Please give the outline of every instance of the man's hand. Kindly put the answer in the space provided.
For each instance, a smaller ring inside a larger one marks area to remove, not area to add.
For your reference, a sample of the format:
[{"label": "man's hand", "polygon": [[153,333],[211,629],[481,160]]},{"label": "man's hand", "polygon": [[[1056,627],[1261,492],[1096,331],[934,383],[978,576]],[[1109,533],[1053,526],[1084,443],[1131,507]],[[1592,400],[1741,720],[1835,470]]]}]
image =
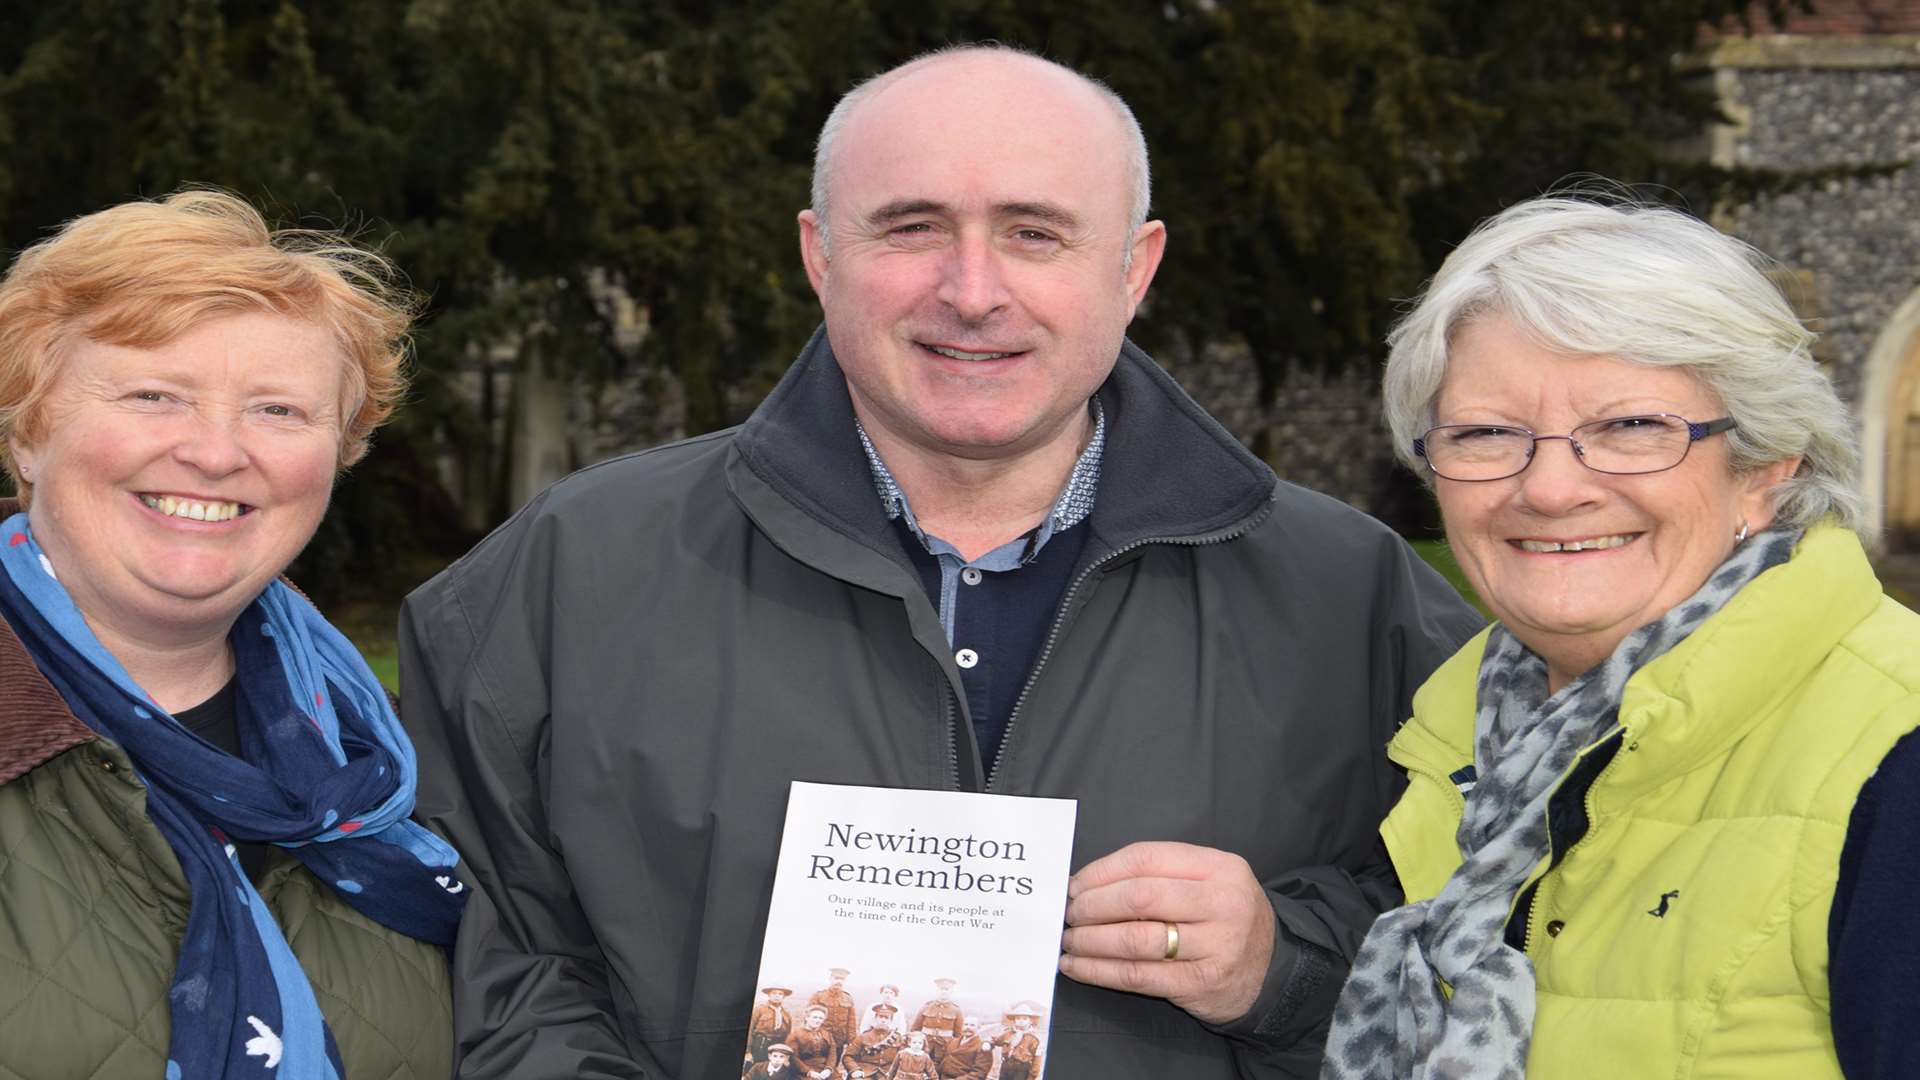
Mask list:
[{"label": "man's hand", "polygon": [[[1090,863],[1071,878],[1060,971],[1069,977],[1092,985],[1164,998],[1205,1022],[1221,1025],[1242,1017],[1257,1000],[1271,959],[1274,942],[1274,913],[1265,893],[1243,857],[1216,849],[1175,842],[1139,842]],[[1178,952],[1176,960],[1165,960],[1169,922],[1178,928]]]}]

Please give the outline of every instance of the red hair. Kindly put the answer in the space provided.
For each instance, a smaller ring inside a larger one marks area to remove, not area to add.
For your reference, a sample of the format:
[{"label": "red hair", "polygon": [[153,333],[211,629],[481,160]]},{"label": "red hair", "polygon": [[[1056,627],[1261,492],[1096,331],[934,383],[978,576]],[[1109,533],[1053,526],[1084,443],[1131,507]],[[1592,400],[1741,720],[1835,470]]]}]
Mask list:
[{"label": "red hair", "polygon": [[407,387],[408,331],[418,307],[387,260],[332,233],[296,229],[270,230],[262,216],[244,200],[219,190],[188,190],[160,200],[130,202],[75,219],[53,236],[23,251],[0,285],[0,460],[26,501],[32,489],[20,479],[9,441],[33,442],[43,435],[45,402],[58,380],[67,347],[75,338],[135,348],[157,348],[208,318],[248,311],[268,311],[329,329],[347,358],[338,465],[343,468],[365,456],[372,431],[388,417]]}]

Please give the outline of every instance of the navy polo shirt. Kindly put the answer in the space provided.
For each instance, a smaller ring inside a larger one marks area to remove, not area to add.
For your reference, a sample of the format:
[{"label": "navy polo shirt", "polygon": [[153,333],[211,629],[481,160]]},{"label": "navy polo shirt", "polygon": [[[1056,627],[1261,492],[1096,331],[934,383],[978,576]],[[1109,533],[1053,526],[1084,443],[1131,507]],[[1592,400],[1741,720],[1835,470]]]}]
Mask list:
[{"label": "navy polo shirt", "polygon": [[1094,433],[1047,517],[1034,529],[974,559],[966,560],[953,545],[920,529],[907,498],[856,420],[856,428],[870,465],[877,490],[887,512],[902,531],[905,548],[939,617],[961,678],[984,768],[990,777],[1010,719],[1040,652],[1065,588],[1085,546],[1087,530],[1083,524],[1093,507],[1105,434],[1104,414],[1096,399],[1089,404],[1095,421]]}]

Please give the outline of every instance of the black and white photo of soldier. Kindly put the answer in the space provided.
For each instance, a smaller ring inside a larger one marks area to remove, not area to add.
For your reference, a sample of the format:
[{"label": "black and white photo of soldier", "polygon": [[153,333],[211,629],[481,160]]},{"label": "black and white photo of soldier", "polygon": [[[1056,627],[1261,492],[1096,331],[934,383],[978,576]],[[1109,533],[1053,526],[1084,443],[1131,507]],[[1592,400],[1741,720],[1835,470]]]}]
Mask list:
[{"label": "black and white photo of soldier", "polygon": [[851,972],[842,966],[829,969],[830,985],[814,993],[809,999],[809,1005],[823,1007],[826,1011],[825,1029],[834,1037],[836,1051],[844,1050],[856,1032],[855,1024],[858,1013],[853,998],[843,987]]},{"label": "black and white photo of soldier", "polygon": [[922,1006],[908,1030],[926,1032],[929,1051],[936,1059],[943,1054],[949,1041],[960,1034],[964,1011],[954,1002],[953,995],[957,980],[947,977],[933,979],[936,990],[936,997]]},{"label": "black and white photo of soldier", "polygon": [[862,1032],[873,1026],[877,1009],[882,1003],[898,1011],[900,990],[899,986],[889,983],[883,983],[879,988],[877,1001],[865,1010],[859,1028]]},{"label": "black and white photo of soldier", "polygon": [[898,1033],[893,1030],[897,1010],[891,1005],[881,1004],[873,1007],[873,1023],[848,1045],[842,1059],[842,1066],[847,1080],[865,1080],[883,1076],[892,1065],[904,1042]]}]

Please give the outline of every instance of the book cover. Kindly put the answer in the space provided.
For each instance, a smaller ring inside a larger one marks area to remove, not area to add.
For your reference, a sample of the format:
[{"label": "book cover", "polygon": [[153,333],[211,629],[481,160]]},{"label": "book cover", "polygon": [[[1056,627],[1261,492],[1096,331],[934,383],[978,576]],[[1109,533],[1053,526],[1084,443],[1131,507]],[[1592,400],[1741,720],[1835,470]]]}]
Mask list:
[{"label": "book cover", "polygon": [[1076,805],[1070,800],[793,782],[791,788],[742,1072],[746,1077],[821,1080],[1038,1080],[1045,1069],[1047,1034],[1066,900]]}]

